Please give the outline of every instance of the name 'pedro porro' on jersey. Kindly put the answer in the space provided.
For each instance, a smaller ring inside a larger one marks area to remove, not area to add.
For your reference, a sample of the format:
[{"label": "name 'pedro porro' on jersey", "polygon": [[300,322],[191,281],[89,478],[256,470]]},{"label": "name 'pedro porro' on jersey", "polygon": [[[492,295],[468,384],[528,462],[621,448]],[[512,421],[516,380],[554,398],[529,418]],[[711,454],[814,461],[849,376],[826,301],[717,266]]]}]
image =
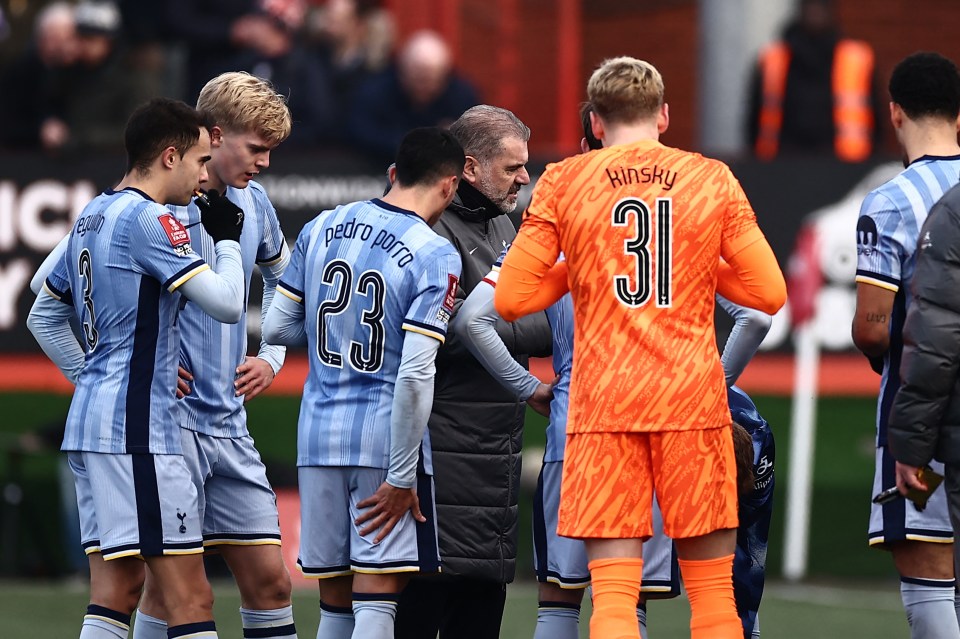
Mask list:
[{"label": "name 'pedro porro' on jersey", "polygon": [[[377,199],[345,205],[322,213],[302,229],[276,292],[304,305],[309,367],[298,424],[298,466],[360,466],[386,469],[389,465],[391,408],[406,330],[425,334],[443,342],[454,303],[461,266],[458,254],[448,240],[439,236],[418,215]],[[426,472],[430,473],[428,445],[424,449]]]},{"label": "name 'pedro porro' on jersey", "polygon": [[74,225],[66,250],[44,283],[48,293],[72,306],[83,327],[86,355],[85,364],[74,393],[66,424],[62,450],[120,454],[131,453],[180,454],[182,449],[175,394],[179,348],[178,315],[180,298],[179,286],[209,266],[192,250],[188,230],[165,208],[134,188],[102,193],[84,208]]},{"label": "name 'pedro porro' on jersey", "polygon": [[575,312],[575,355],[572,374],[568,433],[682,430],[719,427],[730,422],[725,384],[714,335],[714,301],[720,257],[729,258],[763,237],[752,209],[737,180],[724,163],[646,140],[577,155],[547,167],[537,184],[528,212],[533,228],[556,229],[534,233],[531,239],[565,255]]}]

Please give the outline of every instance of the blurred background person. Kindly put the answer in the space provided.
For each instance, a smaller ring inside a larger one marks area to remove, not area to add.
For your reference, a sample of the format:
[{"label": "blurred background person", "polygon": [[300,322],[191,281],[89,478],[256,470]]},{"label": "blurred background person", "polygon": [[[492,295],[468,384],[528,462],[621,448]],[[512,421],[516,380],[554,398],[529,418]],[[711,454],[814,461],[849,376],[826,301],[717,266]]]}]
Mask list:
[{"label": "blurred background person", "polygon": [[757,158],[769,160],[784,154],[810,154],[834,155],[841,160],[852,162],[864,161],[873,153],[879,139],[879,124],[884,118],[883,106],[877,94],[874,51],[868,43],[841,37],[836,27],[833,0],[799,0],[797,16],[785,28],[781,39],[762,50],[753,77],[747,125],[750,146]]},{"label": "blurred background person", "polygon": [[413,33],[402,47],[395,64],[383,73],[364,82],[357,90],[349,116],[349,131],[358,148],[372,160],[386,165],[390,162],[404,134],[412,128],[427,126],[446,126],[458,118],[464,111],[478,103],[477,94],[473,87],[454,70],[452,54],[447,44],[439,34],[428,29]]},{"label": "blurred background person", "polygon": [[[356,89],[369,78],[384,71],[389,64],[395,39],[396,26],[392,14],[382,6],[382,0],[329,0],[309,15],[306,27],[309,40],[324,67],[331,84],[331,90],[338,121],[345,121]],[[346,142],[350,137],[340,126],[328,132],[328,139],[335,142]]]},{"label": "blurred background person", "polygon": [[59,147],[66,138],[66,128],[63,123],[57,98],[57,89],[65,70],[76,62],[79,48],[72,4],[65,2],[55,2],[44,8],[36,17],[33,40],[30,46],[5,69],[0,80],[0,92],[9,98],[0,102],[0,140],[4,146],[15,148]]},{"label": "blurred background person", "polygon": [[132,72],[126,50],[120,39],[121,15],[118,6],[110,0],[86,0],[76,5],[74,16],[77,36],[77,59],[58,88],[64,129],[58,139],[44,138],[45,148],[61,148],[67,151],[94,149],[117,150],[121,148],[124,130],[128,117],[140,104],[155,96],[144,74]]}]

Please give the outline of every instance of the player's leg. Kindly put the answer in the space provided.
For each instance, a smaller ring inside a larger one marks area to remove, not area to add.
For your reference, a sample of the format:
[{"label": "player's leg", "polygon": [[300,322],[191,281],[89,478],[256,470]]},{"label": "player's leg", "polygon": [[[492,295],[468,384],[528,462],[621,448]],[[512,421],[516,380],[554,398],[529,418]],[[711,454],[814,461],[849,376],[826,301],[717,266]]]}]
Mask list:
[{"label": "player's leg", "polygon": [[124,557],[105,562],[100,552],[91,552],[88,556],[90,571],[90,600],[80,634],[81,639],[102,639],[127,638],[129,631],[131,614],[136,606],[140,595],[140,588],[143,582],[143,562],[133,557]]},{"label": "player's leg", "polygon": [[336,467],[322,467],[310,466],[298,468],[301,509],[301,531],[298,564],[304,577],[319,579],[320,621],[317,632],[318,639],[347,639],[352,636],[354,628],[351,591],[352,576],[349,548],[353,525],[349,507],[349,486],[347,469]]},{"label": "player's leg", "polygon": [[582,541],[561,537],[557,533],[557,521],[560,499],[560,487],[562,475],[562,462],[545,462],[541,468],[534,500],[533,517],[534,559],[536,574],[539,582],[537,620],[534,639],[576,639],[579,635],[579,620],[583,593],[590,580],[585,547]]},{"label": "player's leg", "polygon": [[[948,510],[946,490],[936,490],[931,496],[924,511],[920,512],[907,500],[901,499],[883,505],[871,504],[869,536],[871,545],[890,551],[901,580],[901,597],[913,639],[943,638],[956,639],[960,636],[955,607],[955,581],[953,565],[953,531]],[[894,473],[895,463],[884,446],[877,449],[874,483],[874,494],[895,484]],[[933,461],[934,470],[943,473],[942,465]]]},{"label": "player's leg", "polygon": [[291,581],[282,557],[276,497],[266,477],[266,470],[250,436],[234,438],[215,438],[198,433],[197,437],[204,450],[216,452],[216,463],[211,464],[211,474],[205,483],[206,498],[204,524],[204,543],[217,547],[236,580],[241,596],[241,615],[244,630],[264,639],[296,637],[291,601]]},{"label": "player's leg", "polygon": [[584,539],[589,560],[594,606],[590,624],[591,635],[595,637],[628,638],[639,639],[637,608],[642,576],[642,541],[652,534],[651,507],[653,486],[649,441],[649,435],[621,433],[568,434],[564,462],[558,534]]},{"label": "player's leg", "polygon": [[637,617],[641,638],[646,639],[647,602],[651,600],[673,598],[679,596],[681,592],[679,569],[675,544],[663,531],[663,518],[655,495],[652,510],[653,535],[643,543],[643,556],[644,564],[641,588],[641,602],[637,609]]},{"label": "player's leg", "polygon": [[395,620],[395,639],[413,639],[436,638],[443,620],[444,614],[453,598],[455,587],[452,579],[436,579],[429,576],[423,577],[413,576],[401,593]]},{"label": "player's leg", "polygon": [[[439,569],[439,561],[432,477],[418,474],[417,490],[421,509],[428,521],[418,523],[409,512],[404,515],[389,534],[377,544],[373,543],[378,530],[361,537],[358,526],[351,526],[350,545],[350,564],[354,572],[352,605],[355,621],[354,637],[369,639],[393,639],[396,614],[400,594],[412,573],[433,573]],[[386,470],[371,468],[353,468],[350,479],[350,517],[354,522],[361,513],[356,504],[375,493],[386,478]]]},{"label": "player's leg", "polygon": [[100,465],[95,458],[88,469],[87,453],[73,451],[67,453],[67,463],[74,476],[80,525],[80,539],[88,559],[90,575],[90,600],[83,622],[80,636],[84,639],[109,639],[128,636],[130,614],[136,605],[143,579],[142,563],[130,557],[105,562],[100,552],[101,544],[98,520],[107,517],[108,512],[99,512],[96,508],[98,501],[104,509],[106,503],[102,497],[95,499],[94,484],[91,480],[91,473],[97,475]]},{"label": "player's leg", "polygon": [[[167,621],[168,615],[163,597],[163,591],[157,584],[156,579],[147,568],[143,591],[134,621],[133,639],[167,639]],[[202,523],[201,532],[205,534],[207,529],[205,481],[212,475],[211,465],[216,458],[216,450],[212,456],[201,446],[200,436],[196,431],[180,428],[183,458],[188,469],[197,492],[198,513]]]},{"label": "player's leg", "polygon": [[736,538],[737,514],[736,469],[730,427],[703,430],[666,432],[651,434],[651,453],[657,485],[657,495],[663,517],[665,533],[675,541],[680,569],[691,607],[691,638],[742,639],[743,633],[733,597],[732,570]]}]

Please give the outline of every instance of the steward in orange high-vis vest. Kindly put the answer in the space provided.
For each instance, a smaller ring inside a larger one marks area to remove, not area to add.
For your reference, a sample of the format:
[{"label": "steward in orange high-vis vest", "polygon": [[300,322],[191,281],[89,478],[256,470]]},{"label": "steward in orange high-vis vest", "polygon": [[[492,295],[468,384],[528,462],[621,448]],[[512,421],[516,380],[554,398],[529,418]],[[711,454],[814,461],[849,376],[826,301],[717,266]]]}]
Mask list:
[{"label": "steward in orange high-vis vest", "polygon": [[[870,45],[861,41],[844,39],[837,42],[834,52],[831,75],[832,111],[834,130],[833,146],[836,157],[847,162],[864,161],[872,152],[876,124],[872,101],[872,80],[874,76],[874,55]],[[786,43],[778,42],[764,49],[760,56],[760,78],[762,95],[755,144],[755,156],[765,160],[773,159],[779,152],[784,116],[784,103],[791,60],[791,50]]]}]

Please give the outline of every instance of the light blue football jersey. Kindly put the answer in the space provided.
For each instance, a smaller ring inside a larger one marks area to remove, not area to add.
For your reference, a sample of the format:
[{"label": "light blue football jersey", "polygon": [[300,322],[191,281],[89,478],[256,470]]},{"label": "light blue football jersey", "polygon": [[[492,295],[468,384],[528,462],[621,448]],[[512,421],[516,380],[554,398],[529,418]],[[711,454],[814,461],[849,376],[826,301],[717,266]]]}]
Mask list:
[{"label": "light blue football jersey", "polygon": [[915,266],[915,258],[920,230],[931,208],[945,192],[960,181],[960,156],[942,157],[923,156],[914,161],[899,175],[869,193],[862,204],[857,226],[857,248],[858,258],[856,281],[876,285],[896,293],[890,327],[890,347],[884,358],[884,367],[878,403],[877,418],[878,445],[886,445],[886,425],[895,395],[900,385],[899,371],[902,352],[902,332],[906,314],[912,300],[910,285]]},{"label": "light blue football jersey", "polygon": [[[192,392],[178,403],[181,414],[181,426],[213,437],[241,437],[248,434],[243,398],[235,396],[234,384],[236,368],[244,361],[247,351],[247,311],[246,303],[240,321],[235,324],[221,323],[209,316],[195,303],[187,302],[180,314],[181,341],[180,364],[193,375]],[[244,211],[244,226],[239,240],[245,281],[245,299],[249,299],[249,289],[255,263],[259,265],[269,265],[280,259],[284,241],[276,213],[262,186],[251,181],[246,189],[227,188],[225,195]],[[171,207],[180,222],[189,228],[193,249],[216,271],[216,256],[213,240],[200,224],[200,212],[195,203],[185,207]],[[278,361],[283,359],[284,347],[260,345],[274,352]]]},{"label": "light blue football jersey", "polygon": [[177,454],[181,452],[179,418],[175,396],[179,347],[178,310],[181,296],[176,289],[191,277],[210,267],[192,250],[188,232],[167,209],[133,188],[102,193],[84,208],[73,227],[67,248],[45,282],[46,290],[60,300],[72,305],[82,327],[86,349],[85,366],[76,385],[67,420],[62,450],[120,454],[127,453]]},{"label": "light blue football jersey", "polygon": [[[388,469],[390,446],[390,421],[394,390],[405,331],[421,332],[444,342],[461,268],[459,256],[449,241],[439,236],[417,215],[377,199],[349,204],[322,213],[303,228],[292,251],[291,262],[276,291],[305,306],[305,327],[308,344],[309,372],[303,394],[298,429],[298,466],[360,466]],[[424,468],[430,474],[429,441],[424,438]]]}]

